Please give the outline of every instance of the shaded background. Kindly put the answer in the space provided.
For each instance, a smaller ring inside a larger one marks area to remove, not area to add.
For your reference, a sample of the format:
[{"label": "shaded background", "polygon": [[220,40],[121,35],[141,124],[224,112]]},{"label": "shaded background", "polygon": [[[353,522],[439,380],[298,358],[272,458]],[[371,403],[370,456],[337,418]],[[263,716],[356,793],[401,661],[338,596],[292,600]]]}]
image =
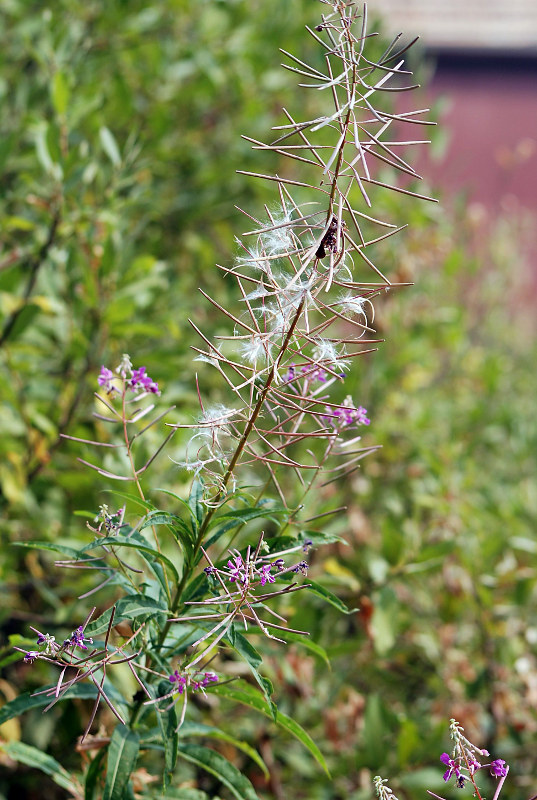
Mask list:
[{"label": "shaded background", "polygon": [[[457,716],[472,739],[512,765],[504,797],[534,794],[537,683],[535,413],[535,191],[535,63],[528,47],[535,43],[535,10],[526,3],[525,39],[487,41],[484,22],[501,13],[463,3],[452,29],[436,4],[407,4],[400,25],[397,6],[379,1],[368,8],[377,18],[386,5],[386,26],[424,35],[425,49],[413,59],[439,121],[429,156],[420,156],[426,188],[442,198],[440,208],[378,194],[375,209],[410,229],[396,241],[382,242],[376,258],[394,279],[414,282],[414,287],[378,302],[376,324],[386,343],[348,378],[349,390],[373,418],[366,443],[383,445],[351,482],[326,489],[318,501],[327,508],[346,503],[349,512],[327,525],[349,542],[314,554],[314,576],[359,611],[345,618],[328,605],[296,604],[292,625],[309,629],[331,654],[332,670],[294,647],[266,652],[266,671],[276,681],[278,702],[318,740],[333,773],[329,781],[300,749],[248,712],[216,706],[212,718],[257,746],[271,768],[270,785],[251,763],[234,758],[264,797],[286,798],[291,784],[296,798],[357,800],[371,796],[371,776],[383,774],[400,798],[422,795],[426,787],[445,793],[438,756],[448,748],[448,718]],[[29,624],[68,632],[87,605],[76,600],[81,588],[45,555],[12,546],[12,542],[38,539],[68,542],[86,536],[81,510],[93,513],[108,499],[103,483],[75,461],[95,454],[59,438],[62,431],[88,439],[100,434],[90,415],[100,364],[115,365],[125,350],[163,386],[165,398],[187,417],[196,406],[188,315],[209,333],[216,323],[195,292],[199,284],[225,304],[231,290],[213,265],[233,261],[233,237],[244,229],[234,204],[255,212],[275,199],[268,189],[235,174],[235,169],[278,170],[276,158],[252,153],[240,132],[266,141],[270,126],[281,122],[281,106],[314,114],[322,97],[299,94],[292,77],[279,67],[278,46],[307,60],[315,45],[302,26],[316,23],[321,6],[313,2],[162,0],[158,3],[59,0],[56,4],[10,0],[0,10],[0,143],[2,240],[0,258],[1,361],[0,418],[2,696],[7,699],[50,680],[45,668],[23,666],[10,647],[27,642]],[[89,709],[73,702],[43,716],[34,712],[0,729],[0,736],[41,746],[76,772],[85,762],[74,746]],[[0,798],[43,797],[46,777],[1,757]],[[156,463],[151,483],[185,491],[186,479],[165,456]],[[433,38],[422,9],[442,33],[450,29],[449,43]],[[212,795],[223,790],[189,775]],[[66,796],[49,781],[46,797]],[[104,608],[111,600],[102,592],[95,601]],[[179,457],[180,442],[168,454]]]}]

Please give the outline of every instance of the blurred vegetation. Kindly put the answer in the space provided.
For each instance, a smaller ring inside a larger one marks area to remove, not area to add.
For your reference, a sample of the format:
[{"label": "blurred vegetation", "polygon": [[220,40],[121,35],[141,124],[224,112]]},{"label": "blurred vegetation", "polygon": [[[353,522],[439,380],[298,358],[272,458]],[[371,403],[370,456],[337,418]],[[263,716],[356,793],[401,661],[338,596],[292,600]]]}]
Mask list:
[{"label": "blurred vegetation", "polygon": [[[2,559],[0,563],[2,696],[7,700],[38,683],[40,671],[23,665],[10,648],[28,635],[28,625],[69,627],[79,611],[80,580],[53,567],[53,560],[10,544],[33,539],[70,541],[86,534],[78,510],[94,513],[106,498],[104,481],[75,462],[78,456],[93,460],[84,446],[60,438],[61,433],[94,439],[92,396],[100,364],[114,365],[126,351],[164,386],[164,399],[188,417],[195,405],[189,315],[206,331],[215,325],[208,307],[195,294],[200,282],[226,303],[227,284],[215,263],[229,263],[244,222],[235,205],[257,214],[271,198],[266,189],[234,173],[236,169],[277,169],[276,162],[253,152],[239,133],[263,140],[281,117],[282,104],[292,109],[318,99],[297,94],[293,79],[278,66],[278,46],[307,56],[310,45],[302,26],[315,20],[319,10],[313,3],[163,0],[159,3],[61,0],[47,7],[38,1],[5,0],[0,11],[0,145],[2,241],[0,255],[0,497]],[[537,516],[534,329],[520,299],[526,278],[519,248],[521,221],[513,218],[487,225],[476,209],[423,207],[398,196],[377,198],[381,209],[410,230],[380,246],[378,260],[391,277],[416,284],[378,300],[376,326],[386,341],[375,354],[363,357],[345,385],[374,420],[363,441],[383,445],[344,486],[329,484],[319,499],[324,509],[347,504],[348,514],[328,519],[326,530],[340,534],[349,543],[314,552],[314,575],[359,611],[344,617],[328,604],[296,604],[292,627],[306,627],[329,652],[332,668],[292,646],[267,652],[267,667],[281,708],[306,727],[327,757],[333,779],[323,776],[307,755],[250,712],[219,705],[210,710],[215,724],[227,725],[231,712],[236,735],[257,746],[272,771],[269,787],[255,765],[232,754],[263,797],[284,798],[291,784],[296,798],[357,800],[371,796],[370,776],[381,773],[401,798],[443,789],[438,755],[448,748],[447,720],[457,716],[475,742],[512,764],[503,797],[530,794],[536,717],[535,522]],[[84,707],[70,702],[43,716],[34,711],[0,729],[0,737],[40,746],[76,772],[84,758],[72,746],[83,724]],[[43,775],[0,756],[0,798],[43,797]],[[163,454],[155,464],[153,484],[182,490],[185,479]],[[67,796],[50,781],[46,797]],[[218,790],[191,775],[208,793]]]}]

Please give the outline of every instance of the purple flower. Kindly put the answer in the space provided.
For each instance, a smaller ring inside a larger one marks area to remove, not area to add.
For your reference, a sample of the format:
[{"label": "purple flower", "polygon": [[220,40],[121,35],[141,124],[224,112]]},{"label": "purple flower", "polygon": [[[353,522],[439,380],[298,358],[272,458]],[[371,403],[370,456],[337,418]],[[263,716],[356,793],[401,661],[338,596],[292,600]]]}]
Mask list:
[{"label": "purple flower", "polygon": [[278,571],[281,572],[284,568],[285,564],[284,559],[280,558],[279,558],[272,562],[272,566],[275,566]]},{"label": "purple flower", "polygon": [[505,777],[508,772],[508,767],[505,766],[506,764],[505,760],[501,759],[496,759],[491,762],[490,767],[490,771],[492,776],[497,777]]},{"label": "purple flower", "polygon": [[39,654],[38,652],[34,651],[29,651],[25,653],[24,659],[24,663],[28,663],[31,664],[38,658]]},{"label": "purple flower", "polygon": [[169,681],[176,684],[176,689],[181,695],[185,689],[187,682],[186,677],[181,675],[176,669],[169,677]]},{"label": "purple flower", "polygon": [[93,644],[93,639],[89,638],[85,639],[83,626],[79,626],[72,634],[70,638],[64,640],[64,647],[79,647],[80,649],[87,650],[88,648],[85,642],[87,641],[89,644]]},{"label": "purple flower", "polygon": [[313,545],[313,541],[310,539],[306,539],[303,544],[303,548],[302,548],[304,553],[308,553],[309,552],[309,548]]},{"label": "purple flower", "polygon": [[114,379],[114,375],[113,371],[107,368],[103,365],[101,368],[101,371],[98,377],[98,385],[102,387],[109,393],[117,390],[111,381]]},{"label": "purple flower", "polygon": [[301,561],[303,562],[300,562],[292,568],[292,572],[297,573],[301,573],[305,575],[307,574],[308,568],[308,563],[305,561]]},{"label": "purple flower", "polygon": [[326,382],[327,378],[327,373],[325,369],[321,367],[316,367],[313,365],[309,366],[303,366],[301,370],[307,380],[316,380],[322,383]]},{"label": "purple flower", "polygon": [[202,690],[207,687],[209,683],[214,682],[218,682],[219,680],[218,676],[212,672],[205,672],[202,680],[194,682],[193,685],[194,690]]},{"label": "purple flower", "polygon": [[326,407],[327,414],[323,417],[329,424],[336,428],[343,427],[347,427],[353,424],[360,425],[370,425],[370,420],[367,416],[367,411],[363,406],[354,407],[349,396],[341,406],[335,407]]},{"label": "purple flower", "polygon": [[37,642],[36,642],[39,647],[45,647],[44,654],[52,654],[59,649],[54,636],[47,633],[45,634],[38,632]]},{"label": "purple flower", "polygon": [[456,761],[450,758],[450,757],[447,753],[443,753],[440,757],[440,759],[448,768],[443,776],[444,781],[448,782],[454,774],[456,776],[458,787],[462,788],[464,784],[465,778],[461,773],[460,769]]},{"label": "purple flower", "polygon": [[135,392],[141,387],[145,392],[151,392],[156,394],[160,394],[157,383],[152,380],[146,373],[146,367],[141,367],[134,370],[128,384],[130,389]]},{"label": "purple flower", "polygon": [[267,582],[271,583],[275,583],[275,577],[270,574],[270,572],[272,565],[270,564],[266,564],[261,567],[260,574],[260,582],[262,586],[265,586]]},{"label": "purple flower", "polygon": [[475,774],[476,771],[480,769],[482,765],[474,758],[470,755],[469,756],[468,764],[469,770],[471,775]]},{"label": "purple flower", "polygon": [[370,420],[367,416],[367,410],[360,405],[355,411],[355,417],[357,424],[361,424],[368,425],[370,424]]},{"label": "purple flower", "polygon": [[231,574],[229,578],[231,582],[239,581],[242,583],[246,583],[246,572],[244,563],[241,556],[239,555],[234,557],[234,563],[229,559],[227,565],[229,570]]}]

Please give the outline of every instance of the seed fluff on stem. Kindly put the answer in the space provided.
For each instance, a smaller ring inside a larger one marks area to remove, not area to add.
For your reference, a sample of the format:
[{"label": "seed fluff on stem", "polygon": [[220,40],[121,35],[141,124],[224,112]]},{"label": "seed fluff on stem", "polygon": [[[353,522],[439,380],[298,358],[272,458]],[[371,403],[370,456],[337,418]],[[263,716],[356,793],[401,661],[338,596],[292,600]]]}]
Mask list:
[{"label": "seed fluff on stem", "polygon": [[[364,55],[367,32],[367,7],[342,0],[322,1],[330,8],[315,31],[307,29],[324,53],[325,72],[284,51],[286,69],[311,81],[300,86],[319,90],[330,89],[333,111],[301,122],[284,109],[288,121],[274,127],[277,136],[268,144],[246,137],[256,150],[272,150],[300,165],[306,180],[237,170],[241,173],[275,184],[279,204],[265,207],[265,220],[242,211],[254,224],[237,240],[240,250],[234,265],[224,270],[236,280],[244,311],[235,315],[203,292],[212,305],[232,322],[233,332],[213,342],[195,326],[203,341],[197,357],[215,365],[234,394],[238,415],[234,422],[234,447],[215,458],[194,458],[196,474],[205,481],[210,505],[225,499],[229,481],[233,485],[238,468],[264,466],[283,500],[278,473],[291,468],[300,478],[309,471],[318,472],[327,456],[301,446],[307,440],[342,438],[350,422],[369,425],[364,407],[337,399],[335,378],[341,378],[357,357],[375,349],[373,298],[383,289],[397,286],[373,262],[368,249],[402,229],[362,211],[361,205],[372,206],[370,186],[400,191],[399,187],[379,180],[375,175],[387,162],[393,170],[418,181],[420,177],[398,151],[393,129],[411,125],[431,125],[424,117],[427,108],[412,112],[387,113],[381,95],[412,89],[397,38],[375,64]],[[296,381],[306,367],[312,375],[329,377],[320,397],[312,380]],[[350,330],[344,338],[328,329],[343,319]],[[326,129],[334,134],[334,145],[326,144]],[[356,460],[351,460],[341,472],[356,468]],[[303,203],[301,192],[310,190],[311,198]],[[406,195],[424,197],[405,187]],[[333,455],[337,448],[329,446],[328,455]],[[364,448],[356,457],[372,450]]]}]

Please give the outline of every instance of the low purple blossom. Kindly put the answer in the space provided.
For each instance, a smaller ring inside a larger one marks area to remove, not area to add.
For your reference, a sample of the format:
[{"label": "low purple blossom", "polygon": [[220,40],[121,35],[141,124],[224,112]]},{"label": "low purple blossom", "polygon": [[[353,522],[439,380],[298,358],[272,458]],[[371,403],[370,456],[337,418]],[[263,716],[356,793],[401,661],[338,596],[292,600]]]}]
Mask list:
[{"label": "low purple blossom", "polygon": [[[329,376],[327,370],[314,364],[301,367],[299,372],[294,364],[289,366],[286,376],[284,379],[286,383],[292,382],[297,378],[302,377],[309,381],[317,381],[324,384],[328,379]],[[344,372],[336,373],[339,378],[344,379],[346,376]]]},{"label": "low purple blossom", "polygon": [[192,688],[195,690],[204,690],[210,683],[219,681],[218,676],[213,672],[205,672],[202,679],[198,681],[194,681],[192,684]]},{"label": "low purple blossom", "polygon": [[177,669],[168,677],[171,683],[175,684],[174,688],[179,694],[183,694],[188,687],[195,691],[203,691],[210,683],[219,681],[218,676],[213,672],[197,673],[203,677],[197,680],[191,680],[189,685],[189,680],[188,675],[181,674]]},{"label": "low purple blossom", "polygon": [[128,382],[128,386],[132,391],[136,392],[141,389],[146,392],[152,392],[150,393],[160,394],[158,384],[149,377],[146,373],[146,367],[143,366],[137,369],[134,369],[131,377]]},{"label": "low purple blossom", "polygon": [[508,768],[504,759],[494,759],[490,764],[490,772],[492,776],[497,777],[503,777],[507,776],[508,772]]},{"label": "low purple blossom", "polygon": [[40,632],[36,632],[38,633],[36,644],[40,647],[45,647],[44,651],[47,655],[55,653],[59,648],[59,646],[56,642],[55,637],[47,633],[44,634]]},{"label": "low purple blossom", "polygon": [[370,420],[367,416],[367,409],[361,406],[355,407],[352,402],[351,398],[348,396],[341,406],[331,407],[326,407],[327,414],[323,417],[329,424],[336,428],[344,428],[353,424],[360,425],[370,425]]},{"label": "low purple blossom", "polygon": [[109,394],[117,390],[117,389],[112,382],[115,377],[113,371],[104,366],[101,367],[101,371],[98,377],[98,385],[105,389]]},{"label": "low purple blossom", "polygon": [[25,653],[24,658],[24,663],[26,663],[33,664],[35,660],[39,657],[39,653],[36,651],[29,651]]},{"label": "low purple blossom", "polygon": [[[158,385],[147,373],[145,366],[132,370],[132,366],[129,358],[128,362],[123,362],[117,369],[119,377],[126,382],[126,387],[136,394],[143,392],[153,393],[159,395],[160,393]],[[98,385],[106,390],[109,394],[120,391],[115,385],[114,382],[117,378],[113,371],[103,365],[98,378]]]},{"label": "low purple blossom", "polygon": [[187,678],[179,673],[176,669],[169,677],[170,682],[176,684],[175,688],[179,694],[183,693],[186,687],[187,683]]},{"label": "low purple blossom", "polygon": [[93,639],[89,637],[87,639],[84,635],[84,631],[83,626],[79,626],[72,634],[71,637],[64,640],[64,647],[77,647],[83,650],[87,650],[88,648],[86,642],[89,644],[93,644]]},{"label": "low purple blossom", "polygon": [[262,586],[265,586],[267,582],[270,583],[275,583],[275,578],[270,572],[272,565],[270,564],[266,564],[261,567],[260,572],[260,582]]},{"label": "low purple blossom", "polygon": [[448,753],[443,753],[440,757],[441,762],[445,764],[448,768],[445,772],[443,776],[444,781],[447,782],[455,775],[457,784],[461,789],[464,784],[465,778],[461,773],[458,763],[450,757]]},{"label": "low purple blossom", "polygon": [[246,573],[246,569],[242,557],[238,555],[234,556],[233,560],[228,560],[227,566],[230,571],[230,575],[229,579],[232,583],[238,581],[242,583],[246,583],[247,578]]}]

